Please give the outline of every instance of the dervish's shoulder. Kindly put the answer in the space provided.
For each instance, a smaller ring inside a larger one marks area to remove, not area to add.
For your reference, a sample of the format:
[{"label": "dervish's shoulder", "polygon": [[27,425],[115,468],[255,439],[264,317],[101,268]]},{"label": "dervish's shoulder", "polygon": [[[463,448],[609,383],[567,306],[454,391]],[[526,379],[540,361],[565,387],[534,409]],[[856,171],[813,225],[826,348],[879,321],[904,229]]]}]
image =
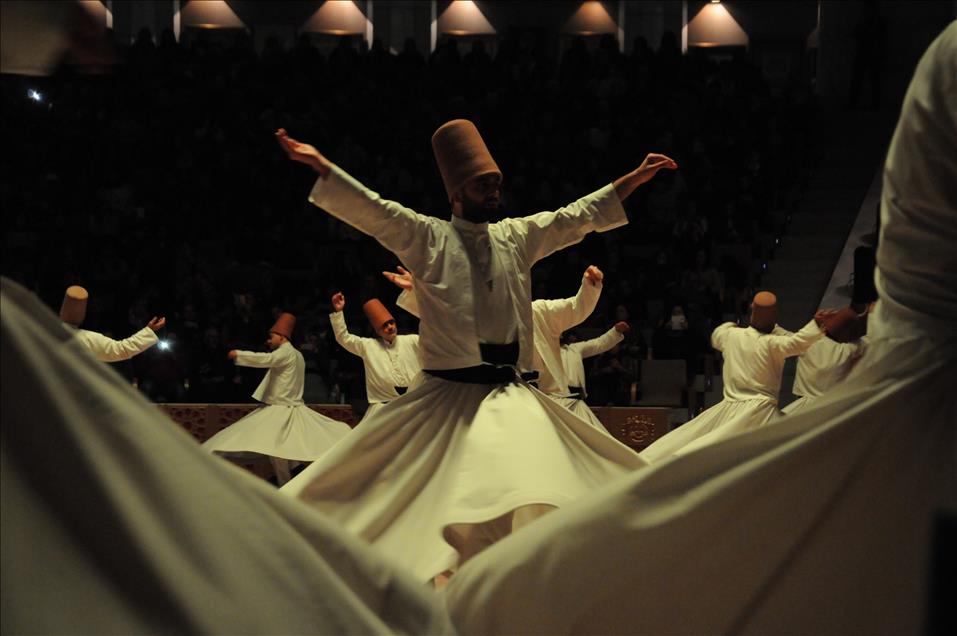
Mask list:
[{"label": "dervish's shoulder", "polygon": [[294,363],[299,360],[304,360],[302,353],[290,343],[286,342],[278,350],[283,359],[291,363]]},{"label": "dervish's shoulder", "polygon": [[488,230],[490,235],[503,238],[511,236],[518,232],[526,232],[526,221],[524,217],[517,217],[513,216],[504,218],[494,223],[488,224]]}]

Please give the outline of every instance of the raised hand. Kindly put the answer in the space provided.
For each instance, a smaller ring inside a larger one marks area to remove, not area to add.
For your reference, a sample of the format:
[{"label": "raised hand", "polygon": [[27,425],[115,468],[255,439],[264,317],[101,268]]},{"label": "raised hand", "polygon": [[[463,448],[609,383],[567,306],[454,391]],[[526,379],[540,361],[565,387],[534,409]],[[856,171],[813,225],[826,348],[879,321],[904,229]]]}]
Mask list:
[{"label": "raised hand", "polygon": [[229,359],[235,361],[238,355],[238,351],[236,350],[230,350],[227,355]]},{"label": "raised hand", "polygon": [[382,274],[391,282],[403,290],[411,290],[413,287],[413,277],[411,273],[400,265],[397,266],[398,272],[393,272],[383,271]]},{"label": "raised hand", "polygon": [[289,137],[285,129],[281,128],[276,131],[275,135],[280,146],[290,159],[307,165],[311,167],[323,177],[330,171],[328,160],[320,154],[316,148],[311,145],[302,143]]},{"label": "raised hand", "polygon": [[664,169],[674,170],[678,167],[676,162],[665,155],[650,152],[639,167],[633,171],[615,180],[614,186],[619,198],[623,203],[638,186],[652,179],[659,170]]},{"label": "raised hand", "polygon": [[817,311],[814,316],[814,319],[818,326],[827,331],[827,325],[833,317],[841,311],[837,309],[823,309]]},{"label": "raised hand", "polygon": [[620,333],[625,333],[630,331],[630,326],[627,322],[623,321],[618,321],[613,327]]},{"label": "raised hand", "polygon": [[166,323],[165,317],[154,317],[148,322],[147,326],[155,332],[156,332],[164,327]]},{"label": "raised hand", "polygon": [[673,170],[677,169],[677,163],[666,155],[654,153],[649,153],[639,167],[635,172],[637,185],[640,185],[652,179],[660,169],[668,169]]},{"label": "raised hand", "polygon": [[591,265],[585,270],[584,277],[595,286],[603,281],[603,273],[597,266]]},{"label": "raised hand", "polygon": [[823,331],[824,330],[829,338],[840,343],[853,342],[865,335],[867,330],[867,313],[859,314],[849,307],[838,310],[828,310],[820,311],[815,314],[815,320]]},{"label": "raised hand", "polygon": [[333,308],[335,312],[341,312],[344,308],[345,304],[345,300],[344,295],[340,292],[338,292],[332,296],[331,300]]}]

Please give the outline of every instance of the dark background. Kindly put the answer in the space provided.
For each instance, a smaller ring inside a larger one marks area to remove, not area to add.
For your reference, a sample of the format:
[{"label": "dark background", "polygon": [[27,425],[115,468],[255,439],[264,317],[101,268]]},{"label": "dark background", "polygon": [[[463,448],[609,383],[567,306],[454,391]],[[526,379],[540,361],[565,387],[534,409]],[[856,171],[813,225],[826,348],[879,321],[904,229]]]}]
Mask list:
[{"label": "dark background", "polygon": [[[168,350],[155,348],[117,367],[154,401],[248,402],[262,371],[235,368],[225,357],[230,348],[261,349],[266,331],[280,310],[299,316],[294,343],[307,356],[307,403],[363,397],[362,361],[336,347],[327,319],[332,292],[345,292],[347,321],[354,333],[371,334],[359,307],[375,295],[391,306],[398,291],[379,275],[398,261],[374,241],[306,203],[314,174],[283,157],[272,136],[278,126],[317,148],[369,187],[426,214],[448,217],[449,209],[428,140],[437,125],[459,116],[475,121],[505,175],[503,195],[508,215],[519,216],[568,204],[636,167],[647,152],[664,152],[678,161],[681,171],[661,174],[628,200],[629,226],[588,239],[541,262],[534,270],[535,298],[573,296],[586,265],[597,264],[607,275],[602,301],[579,335],[596,336],[621,319],[633,326],[623,346],[590,362],[590,373],[602,377],[589,396],[594,404],[623,404],[642,357],[685,358],[693,374],[711,354],[707,336],[721,320],[740,320],[786,227],[787,212],[799,196],[818,145],[815,130],[831,108],[875,108],[900,98],[885,86],[883,95],[867,83],[836,106],[821,96],[812,52],[799,47],[795,62],[769,67],[770,36],[746,49],[680,51],[680,35],[668,30],[654,43],[636,36],[622,53],[611,35],[581,38],[518,24],[499,32],[492,46],[443,37],[432,54],[409,38],[394,53],[380,40],[369,49],[358,37],[343,37],[324,55],[308,35],[286,47],[280,38],[266,38],[259,48],[250,32],[187,30],[178,44],[171,32],[138,32],[132,45],[113,34],[118,63],[109,73],[86,74],[65,63],[47,78],[1,77],[3,145],[0,196],[4,217],[2,274],[31,287],[55,310],[67,285],[83,284],[92,295],[85,327],[122,338],[143,327],[152,315],[166,315]],[[845,36],[864,55],[873,50],[854,25]],[[401,333],[415,330],[415,320],[396,309]],[[687,329],[671,328],[676,306],[687,316]]]}]

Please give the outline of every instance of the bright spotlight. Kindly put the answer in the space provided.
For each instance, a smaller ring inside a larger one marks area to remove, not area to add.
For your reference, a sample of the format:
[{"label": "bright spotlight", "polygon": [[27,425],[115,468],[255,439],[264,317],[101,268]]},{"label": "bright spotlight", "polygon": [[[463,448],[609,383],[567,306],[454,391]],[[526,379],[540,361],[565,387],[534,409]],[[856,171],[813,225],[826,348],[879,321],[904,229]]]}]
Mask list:
[{"label": "bright spotlight", "polygon": [[27,98],[40,104],[43,100],[43,95],[34,89],[27,89]]},{"label": "bright spotlight", "polygon": [[170,350],[171,348],[169,341],[165,340],[159,340],[158,344],[158,348],[161,350]]}]

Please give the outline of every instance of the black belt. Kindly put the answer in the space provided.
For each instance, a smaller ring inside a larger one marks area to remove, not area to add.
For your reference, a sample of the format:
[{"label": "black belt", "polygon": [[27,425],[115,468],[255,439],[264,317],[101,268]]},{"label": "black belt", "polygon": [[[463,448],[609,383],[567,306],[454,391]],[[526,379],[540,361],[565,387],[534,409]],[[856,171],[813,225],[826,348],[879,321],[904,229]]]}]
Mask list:
[{"label": "black belt", "polygon": [[447,380],[455,382],[474,384],[504,384],[517,381],[518,377],[516,370],[512,367],[484,364],[472,367],[453,369],[431,370],[423,370],[429,374]]},{"label": "black belt", "polygon": [[483,364],[470,367],[454,369],[424,370],[428,374],[450,381],[473,384],[505,384],[519,381],[534,382],[538,377],[538,372],[519,373],[514,366],[518,361],[519,346],[517,342],[506,344],[496,344],[480,343],[479,346]]},{"label": "black belt", "polygon": [[423,370],[429,374],[450,381],[463,383],[492,385],[513,383],[523,380],[532,384],[538,377],[538,372],[528,372],[519,374],[515,368],[508,366],[499,366],[484,364],[471,367],[454,369],[432,370]]},{"label": "black belt", "polygon": [[569,389],[570,397],[577,399],[584,399],[585,394],[582,387],[576,386],[571,386],[570,384]]},{"label": "black belt", "polygon": [[400,396],[405,394],[408,389],[408,387],[402,386],[395,386],[394,388],[395,390]]},{"label": "black belt", "polygon": [[519,344],[516,342],[505,344],[499,344],[479,343],[479,346],[482,362],[493,365],[508,365],[513,366],[517,363],[519,355]]}]

